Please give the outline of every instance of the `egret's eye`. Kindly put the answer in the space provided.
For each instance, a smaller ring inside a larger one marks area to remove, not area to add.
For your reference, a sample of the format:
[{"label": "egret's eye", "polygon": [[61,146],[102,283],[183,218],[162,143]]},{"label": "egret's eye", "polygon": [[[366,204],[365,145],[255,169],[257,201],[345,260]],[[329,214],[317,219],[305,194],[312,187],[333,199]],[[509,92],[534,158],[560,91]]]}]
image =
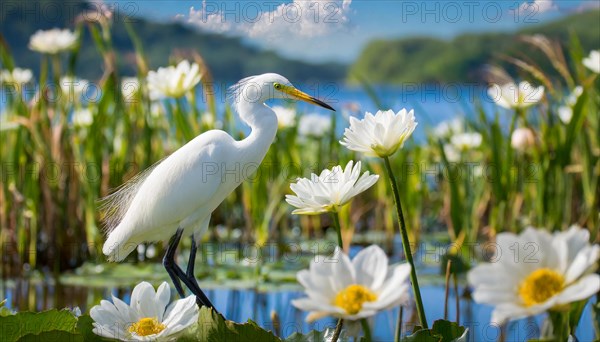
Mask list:
[{"label": "egret's eye", "polygon": [[281,84],[277,83],[274,83],[274,88],[278,90],[282,89],[281,88]]}]

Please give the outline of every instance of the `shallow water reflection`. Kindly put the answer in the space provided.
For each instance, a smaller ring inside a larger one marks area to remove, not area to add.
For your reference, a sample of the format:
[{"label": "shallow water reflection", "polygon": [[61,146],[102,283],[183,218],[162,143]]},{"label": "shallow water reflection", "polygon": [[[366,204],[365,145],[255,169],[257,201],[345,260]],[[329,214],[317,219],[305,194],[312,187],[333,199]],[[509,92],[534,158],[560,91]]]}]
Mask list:
[{"label": "shallow water reflection", "polygon": [[[335,319],[322,319],[310,324],[303,321],[307,314],[298,310],[290,304],[290,300],[304,296],[300,289],[263,292],[247,289],[214,288],[205,290],[207,295],[219,311],[229,319],[238,322],[244,322],[251,318],[262,327],[273,330],[271,314],[274,310],[280,318],[280,336],[288,336],[297,331],[305,333],[313,329],[322,330],[335,327]],[[112,294],[128,302],[132,288],[92,288],[77,286],[64,286],[54,281],[4,280],[0,289],[0,298],[6,298],[8,307],[14,310],[25,311],[40,311],[52,308],[79,307],[83,313],[88,312],[90,307]],[[460,323],[470,328],[469,340],[479,342],[504,340],[509,341],[524,341],[538,337],[543,323],[543,316],[513,322],[503,331],[497,326],[490,324],[491,307],[476,304],[469,300],[460,299]],[[428,320],[432,322],[443,317],[444,309],[444,288],[440,286],[428,285],[421,287]],[[379,314],[371,323],[375,341],[393,341],[398,309],[393,309]],[[592,318],[591,307],[593,300],[586,306],[576,337],[582,342],[593,341],[594,333],[592,326]],[[410,331],[414,327],[413,308],[403,310],[403,331]],[[456,313],[454,295],[449,296],[449,319],[455,319]],[[465,289],[459,288],[459,294]],[[173,299],[177,296],[173,291]]]}]

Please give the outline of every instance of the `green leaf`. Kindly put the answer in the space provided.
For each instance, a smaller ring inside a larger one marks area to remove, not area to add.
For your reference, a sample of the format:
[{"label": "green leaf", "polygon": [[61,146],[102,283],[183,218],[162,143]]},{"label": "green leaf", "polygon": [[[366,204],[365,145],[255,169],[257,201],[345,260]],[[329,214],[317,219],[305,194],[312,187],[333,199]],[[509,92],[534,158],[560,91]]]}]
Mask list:
[{"label": "green leaf", "polygon": [[42,341],[47,342],[61,342],[65,341],[74,342],[83,342],[84,338],[79,334],[69,332],[60,330],[53,330],[49,331],[46,331],[39,334],[28,334],[22,337],[17,341],[22,342],[38,342]]},{"label": "green leaf", "polygon": [[321,341],[325,341],[325,331],[321,331],[313,330],[305,334],[304,334],[297,332],[287,337],[284,341],[287,342],[304,342]]},{"label": "green leaf", "polygon": [[[68,310],[63,310],[59,311],[54,309],[47,311],[38,313],[24,312],[4,317],[0,317],[0,341],[6,342],[17,341],[21,338],[27,335],[38,335],[38,340],[42,340],[39,337],[42,333],[59,331],[69,333],[73,335],[76,333],[77,318]],[[59,333],[50,334],[52,337]]]},{"label": "green leaf", "polygon": [[406,336],[403,340],[405,342],[442,342],[444,338],[440,335],[436,333],[431,330],[427,330],[423,329],[424,330],[419,330],[411,335],[410,336]]},{"label": "green leaf", "polygon": [[579,323],[581,317],[583,313],[585,307],[587,303],[588,299],[586,297],[586,299],[576,302],[571,305],[571,309],[569,315],[569,321],[570,333],[574,333]]},{"label": "green leaf", "polygon": [[442,342],[462,341],[466,341],[467,330],[465,327],[459,326],[456,322],[452,322],[445,320],[436,320],[433,324],[432,330],[443,337]]},{"label": "green leaf", "polygon": [[468,330],[464,327],[460,326],[456,323],[445,320],[436,320],[433,324],[432,328],[427,330],[425,329],[418,330],[411,335],[404,338],[403,341],[410,342],[410,341],[421,342],[467,342]]},{"label": "green leaf", "polygon": [[0,302],[0,317],[8,316],[13,314],[13,313],[9,308],[5,306],[6,302],[6,299]]},{"label": "green leaf", "polygon": [[239,341],[276,342],[281,340],[270,332],[263,329],[251,320],[244,324],[240,324],[230,321],[226,321],[223,316],[203,306],[200,310],[196,338],[200,341]]}]

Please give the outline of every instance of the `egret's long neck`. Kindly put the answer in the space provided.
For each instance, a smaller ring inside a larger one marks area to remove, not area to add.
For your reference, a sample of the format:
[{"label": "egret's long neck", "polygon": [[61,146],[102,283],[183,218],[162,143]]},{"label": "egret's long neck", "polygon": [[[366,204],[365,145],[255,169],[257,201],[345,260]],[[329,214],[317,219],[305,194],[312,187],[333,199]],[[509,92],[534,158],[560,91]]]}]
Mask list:
[{"label": "egret's long neck", "polygon": [[250,134],[244,139],[239,142],[241,148],[245,150],[247,159],[254,162],[260,163],[266,154],[276,135],[278,126],[276,116],[272,109],[261,103],[243,103],[238,108],[240,117],[251,129]]}]

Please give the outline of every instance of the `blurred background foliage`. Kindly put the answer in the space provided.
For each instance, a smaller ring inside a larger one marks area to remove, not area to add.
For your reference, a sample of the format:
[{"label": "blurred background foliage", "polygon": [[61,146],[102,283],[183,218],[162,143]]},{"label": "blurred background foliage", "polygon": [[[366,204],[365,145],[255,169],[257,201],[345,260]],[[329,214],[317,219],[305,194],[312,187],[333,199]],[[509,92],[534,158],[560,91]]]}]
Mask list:
[{"label": "blurred background foliage", "polygon": [[518,36],[540,34],[557,41],[568,48],[570,34],[576,34],[584,51],[597,49],[600,38],[600,29],[598,22],[600,11],[595,10],[572,15],[554,22],[526,28],[514,33],[470,33],[460,35],[450,40],[444,40],[426,37],[420,37],[391,40],[375,40],[365,47],[356,62],[349,67],[348,80],[355,83],[358,75],[375,84],[410,82],[422,83],[435,82],[479,82],[485,80],[485,65],[490,64],[498,65],[512,72],[516,69],[506,60],[506,56],[518,56],[539,62],[542,69],[548,71],[550,75],[557,76],[556,72],[550,67],[551,61],[541,59],[541,51],[530,51],[526,43],[520,41]]}]

